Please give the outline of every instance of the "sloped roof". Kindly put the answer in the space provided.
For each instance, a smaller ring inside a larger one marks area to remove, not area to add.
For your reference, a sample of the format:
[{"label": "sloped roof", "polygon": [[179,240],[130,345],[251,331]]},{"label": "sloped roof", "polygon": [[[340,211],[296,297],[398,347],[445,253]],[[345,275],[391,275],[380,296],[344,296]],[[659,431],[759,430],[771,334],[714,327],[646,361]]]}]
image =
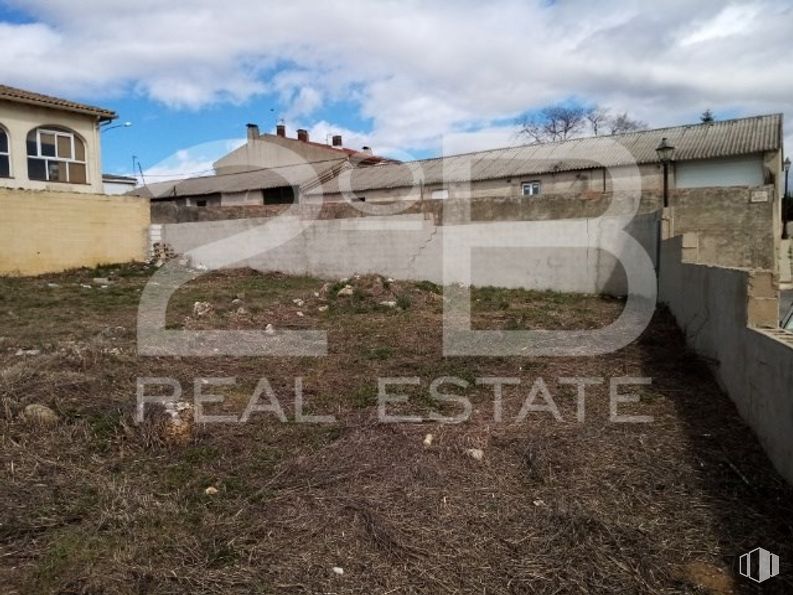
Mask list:
[{"label": "sloped roof", "polygon": [[573,139],[559,142],[518,146],[396,164],[386,164],[354,169],[311,190],[309,194],[331,194],[340,192],[338,187],[355,192],[381,188],[395,188],[412,186],[420,182],[427,184],[438,184],[446,182],[462,182],[625,165],[632,164],[658,163],[656,148],[664,136],[675,147],[674,160],[679,161],[697,160],[765,152],[780,149],[782,140],[782,114],[774,114],[716,122],[656,129],[615,135]]},{"label": "sloped roof", "polygon": [[337,170],[347,164],[347,159],[335,159],[326,161],[259,169],[250,171],[190,178],[175,182],[160,182],[156,192],[150,188],[151,199],[164,199],[188,196],[199,196],[222,193],[234,193],[288,186],[303,186],[322,181],[327,175],[334,175]]},{"label": "sloped roof", "polygon": [[259,135],[258,139],[267,141],[271,139],[277,142],[298,143],[304,144],[334,152],[349,157],[353,163],[364,165],[382,163],[399,163],[396,160],[366,152],[344,147],[339,147],[313,141],[304,141],[296,138],[292,138],[285,136],[274,135],[269,133],[264,133]]},{"label": "sloped roof", "polygon": [[137,184],[137,178],[123,175],[103,173],[102,178],[103,182],[115,182]]},{"label": "sloped roof", "polygon": [[3,100],[56,109],[95,116],[102,120],[111,120],[117,118],[117,114],[114,111],[79,103],[64,99],[20,89],[0,84],[0,100]]}]

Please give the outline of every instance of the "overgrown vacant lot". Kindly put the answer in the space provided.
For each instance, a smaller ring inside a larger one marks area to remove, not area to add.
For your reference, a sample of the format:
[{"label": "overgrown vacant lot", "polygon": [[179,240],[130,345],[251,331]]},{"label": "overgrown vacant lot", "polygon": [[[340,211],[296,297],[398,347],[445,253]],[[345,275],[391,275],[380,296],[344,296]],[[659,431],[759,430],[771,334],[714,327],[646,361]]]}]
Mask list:
[{"label": "overgrown vacant lot", "polygon": [[[781,556],[783,575],[766,584],[764,592],[793,593],[789,563],[793,556],[793,492],[783,484],[703,363],[692,357],[669,317],[661,312],[639,341],[611,355],[570,359],[494,358],[443,358],[441,346],[442,295],[432,284],[389,283],[374,277],[351,280],[355,293],[344,298],[318,280],[244,271],[207,275],[177,292],[168,311],[170,327],[197,329],[323,328],[328,331],[330,355],[320,358],[153,358],[136,356],[135,323],[138,297],[152,270],[139,266],[75,272],[33,279],[0,279],[0,592],[15,593],[755,593],[734,571],[735,556],[761,545]],[[616,318],[623,305],[618,301],[593,297],[482,289],[473,292],[475,328],[597,328]],[[174,377],[184,389],[183,400],[191,403],[196,377],[236,377],[235,384],[210,390],[227,396],[223,404],[205,406],[208,414],[241,415],[260,377],[267,378],[290,421],[282,423],[269,414],[255,412],[247,423],[191,424],[188,409],[180,426],[155,406],[147,407],[143,424],[134,423],[137,377]],[[461,424],[377,422],[377,377],[420,377],[420,385],[391,388],[409,396],[408,404],[389,406],[389,413],[459,415],[460,404],[433,401],[428,390],[432,379],[452,375],[470,384],[465,388],[447,385],[441,390],[467,396],[474,405],[470,420]],[[641,403],[620,405],[620,413],[654,416],[652,424],[609,423],[609,378],[651,376],[653,385],[620,387],[641,396]],[[540,376],[558,405],[562,422],[547,412],[531,412],[520,422],[517,414]],[[493,387],[473,384],[478,377],[519,377],[521,385],[504,387],[503,423],[493,421]],[[557,383],[560,377],[601,377],[606,384],[587,388],[586,421],[577,421],[576,387]],[[306,413],[336,416],[333,424],[294,423],[294,377],[302,377]],[[48,405],[60,416],[56,425],[35,424],[23,418],[24,407],[33,403]],[[211,303],[211,311],[198,317],[193,310],[195,301]],[[109,275],[113,283],[102,289],[90,279]]]}]

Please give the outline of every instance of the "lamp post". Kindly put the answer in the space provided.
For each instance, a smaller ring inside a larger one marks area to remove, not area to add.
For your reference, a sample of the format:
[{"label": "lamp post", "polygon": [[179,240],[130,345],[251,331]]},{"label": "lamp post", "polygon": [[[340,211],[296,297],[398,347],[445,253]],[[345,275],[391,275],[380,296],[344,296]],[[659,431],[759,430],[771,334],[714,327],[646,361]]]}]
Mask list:
[{"label": "lamp post", "polygon": [[660,143],[656,148],[656,152],[663,167],[663,207],[669,207],[668,192],[668,181],[669,163],[671,162],[675,147],[671,145],[666,137],[663,137]]},{"label": "lamp post", "polygon": [[784,160],[783,164],[785,175],[785,183],[781,209],[782,223],[782,239],[788,239],[787,224],[787,211],[790,201],[790,197],[788,188],[790,168],[791,166],[791,161],[789,157]]}]

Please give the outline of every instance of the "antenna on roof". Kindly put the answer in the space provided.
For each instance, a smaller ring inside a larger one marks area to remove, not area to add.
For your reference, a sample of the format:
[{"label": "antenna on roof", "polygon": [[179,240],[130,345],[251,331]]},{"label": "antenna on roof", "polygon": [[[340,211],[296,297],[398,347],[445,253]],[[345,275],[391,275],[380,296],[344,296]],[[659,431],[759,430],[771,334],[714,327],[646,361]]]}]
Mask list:
[{"label": "antenna on roof", "polygon": [[133,174],[137,163],[137,168],[140,174],[141,181],[143,186],[146,186],[146,183],[143,171],[141,165],[141,164],[137,156],[133,155],[132,157],[133,167]]}]

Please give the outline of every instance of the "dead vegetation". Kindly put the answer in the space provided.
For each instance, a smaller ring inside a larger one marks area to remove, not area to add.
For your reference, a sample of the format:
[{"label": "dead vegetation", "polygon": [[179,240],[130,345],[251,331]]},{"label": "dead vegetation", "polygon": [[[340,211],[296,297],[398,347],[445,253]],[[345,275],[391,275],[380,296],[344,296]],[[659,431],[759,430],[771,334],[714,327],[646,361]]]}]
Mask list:
[{"label": "dead vegetation", "polygon": [[[761,545],[781,556],[784,573],[762,592],[793,592],[793,583],[785,566],[793,554],[793,493],[774,473],[758,444],[700,362],[691,356],[667,315],[660,313],[641,339],[613,355],[572,359],[441,357],[442,289],[430,284],[397,283],[373,276],[336,283],[243,271],[208,275],[176,293],[168,311],[173,328],[325,328],[329,334],[328,358],[141,358],[135,354],[135,319],[138,296],[151,271],[142,267],[124,267],[27,279],[0,279],[0,591],[7,593],[725,593],[755,592],[734,570],[737,555]],[[269,379],[290,421],[259,413],[243,424],[186,424],[173,436],[172,415],[152,407],[141,425],[134,422],[136,377],[166,376],[178,379],[189,402],[195,377],[237,377],[222,405],[208,406],[208,413],[240,414],[261,376]],[[620,314],[621,302],[594,297],[483,289],[473,292],[474,325],[478,328],[574,328],[603,326]],[[460,413],[457,404],[439,405],[429,397],[428,384],[439,376],[453,376],[469,383],[466,389],[446,389],[470,397],[474,411],[466,424],[376,423],[377,377],[419,376],[421,385],[398,387],[410,400],[393,411],[405,414]],[[652,424],[609,423],[608,384],[589,388],[585,423],[578,423],[574,387],[557,384],[558,377],[652,376],[654,384],[636,389],[643,402],[626,410],[655,417]],[[558,423],[547,413],[533,413],[517,424],[516,415],[538,376],[544,378],[564,420]],[[522,385],[504,388],[504,423],[493,423],[492,387],[474,385],[476,377],[519,377]],[[336,416],[335,424],[294,424],[292,389],[295,377],[302,376],[307,413]],[[32,402],[51,407],[60,420],[46,429],[26,422],[19,414]],[[110,278],[107,289],[91,285],[92,277]],[[197,300],[212,308],[198,317],[193,310]],[[348,283],[354,287],[352,296],[336,295]],[[466,453],[480,448],[481,461]]]}]

